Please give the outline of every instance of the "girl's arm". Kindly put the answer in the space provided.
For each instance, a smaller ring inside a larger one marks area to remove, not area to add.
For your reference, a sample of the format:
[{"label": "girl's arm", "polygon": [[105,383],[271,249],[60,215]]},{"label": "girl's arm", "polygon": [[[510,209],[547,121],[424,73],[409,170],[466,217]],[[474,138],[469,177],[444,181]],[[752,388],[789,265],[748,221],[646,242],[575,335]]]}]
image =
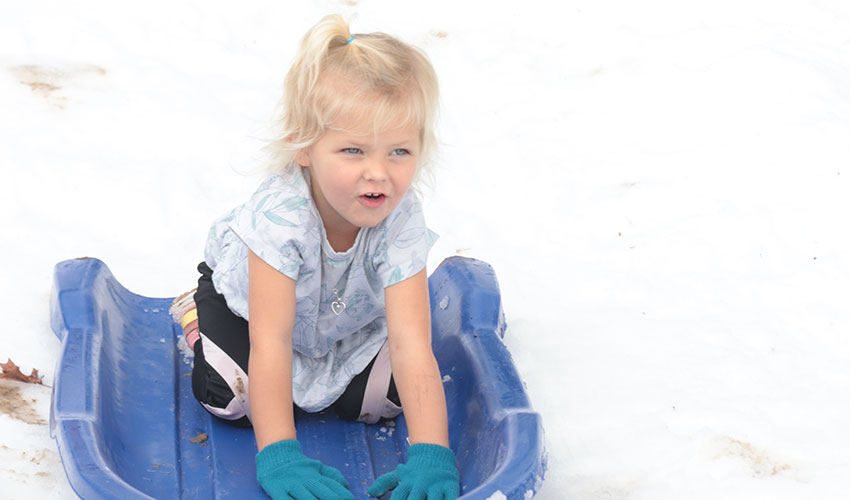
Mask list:
[{"label": "girl's arm", "polygon": [[423,268],[417,275],[384,289],[390,353],[393,375],[400,397],[408,429],[410,444],[425,443],[449,447],[447,414],[444,390],[438,367],[431,346],[430,310],[426,272]]},{"label": "girl's arm", "polygon": [[292,384],[292,335],[295,313],[295,281],[280,273],[250,251],[249,256],[249,328],[250,340],[249,371],[250,389],[249,396],[252,421],[259,450],[270,444],[289,439],[296,439],[293,409]]},{"label": "girl's arm", "polygon": [[304,498],[354,500],[343,474],[336,469],[326,466],[316,467],[317,461],[305,457],[296,438],[293,408],[292,385],[292,333],[295,315],[295,282],[270,266],[254,254],[249,253],[249,315],[250,353],[249,357],[250,403],[253,424],[259,452],[256,457],[257,480],[271,498]]}]

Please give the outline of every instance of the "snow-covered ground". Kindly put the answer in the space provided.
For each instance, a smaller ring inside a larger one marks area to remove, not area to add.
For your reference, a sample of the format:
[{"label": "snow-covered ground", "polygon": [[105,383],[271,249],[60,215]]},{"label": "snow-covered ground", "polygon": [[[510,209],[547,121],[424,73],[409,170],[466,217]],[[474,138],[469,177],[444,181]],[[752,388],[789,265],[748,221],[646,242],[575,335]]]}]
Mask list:
[{"label": "snow-covered ground", "polygon": [[[48,325],[48,299],[54,262],[86,255],[104,259],[124,285],[144,295],[173,296],[193,283],[209,222],[254,191],[258,177],[240,174],[255,167],[284,73],[303,32],[323,15],[336,11],[353,19],[353,30],[391,32],[426,49],[438,70],[444,96],[437,184],[425,199],[429,223],[442,237],[432,253],[430,267],[457,253],[491,262],[500,278],[509,327],[506,340],[545,426],[551,468],[537,499],[839,499],[850,492],[850,234],[850,3],[843,0],[754,1],[594,0],[491,2],[361,0],[286,2],[32,0],[0,4],[0,213],[2,273],[0,359],[39,369],[51,385],[59,345]],[[50,388],[3,382],[0,412],[0,498],[73,499],[47,428]]]}]

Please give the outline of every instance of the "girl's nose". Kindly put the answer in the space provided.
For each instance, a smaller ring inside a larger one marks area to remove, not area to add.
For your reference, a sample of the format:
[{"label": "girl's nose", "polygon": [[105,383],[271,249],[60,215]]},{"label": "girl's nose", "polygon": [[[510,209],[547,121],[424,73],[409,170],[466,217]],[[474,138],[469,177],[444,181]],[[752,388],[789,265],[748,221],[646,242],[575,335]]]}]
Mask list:
[{"label": "girl's nose", "polygon": [[371,159],[366,162],[366,166],[363,175],[366,180],[377,182],[381,182],[386,180],[388,175],[386,160],[382,159]]}]

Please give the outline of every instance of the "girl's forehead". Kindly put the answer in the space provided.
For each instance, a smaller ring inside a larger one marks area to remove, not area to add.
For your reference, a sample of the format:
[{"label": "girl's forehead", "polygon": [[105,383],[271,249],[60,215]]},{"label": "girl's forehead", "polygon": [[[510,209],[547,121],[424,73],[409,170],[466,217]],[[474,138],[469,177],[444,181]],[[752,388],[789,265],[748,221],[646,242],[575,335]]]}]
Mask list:
[{"label": "girl's forehead", "polygon": [[343,132],[351,135],[370,136],[401,132],[418,134],[422,131],[425,119],[422,112],[422,104],[405,85],[390,91],[386,89],[359,89],[351,83],[346,84],[351,87],[338,88],[338,79],[330,78],[324,82],[325,89],[318,105],[320,120],[325,130]]},{"label": "girl's forehead", "polygon": [[353,140],[378,144],[383,143],[413,142],[420,140],[421,130],[417,123],[392,123],[380,128],[373,126],[372,122],[352,121],[336,121],[329,126],[323,135],[328,139]]}]

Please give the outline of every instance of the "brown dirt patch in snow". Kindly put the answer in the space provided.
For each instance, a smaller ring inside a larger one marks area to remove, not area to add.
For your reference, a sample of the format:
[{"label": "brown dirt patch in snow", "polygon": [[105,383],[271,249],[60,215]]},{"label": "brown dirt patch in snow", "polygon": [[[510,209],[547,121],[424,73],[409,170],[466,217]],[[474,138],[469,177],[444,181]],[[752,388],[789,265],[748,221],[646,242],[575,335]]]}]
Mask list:
[{"label": "brown dirt patch in snow", "polygon": [[8,70],[15,79],[21,84],[27,86],[37,95],[43,98],[52,106],[59,109],[64,109],[67,104],[67,98],[61,91],[69,84],[80,78],[95,76],[100,77],[106,75],[106,70],[99,66],[88,64],[74,64],[55,66],[49,66],[30,64],[9,67]]},{"label": "brown dirt patch in snow", "polygon": [[0,414],[5,414],[23,422],[34,425],[46,425],[47,423],[38,413],[34,405],[37,400],[24,398],[19,386],[19,382],[0,380]]},{"label": "brown dirt patch in snow", "polygon": [[749,466],[754,477],[760,477],[775,476],[784,472],[793,470],[793,466],[773,456],[766,451],[757,447],[751,443],[726,436],[720,438],[720,443],[723,451],[722,455],[736,457],[744,460]]}]

